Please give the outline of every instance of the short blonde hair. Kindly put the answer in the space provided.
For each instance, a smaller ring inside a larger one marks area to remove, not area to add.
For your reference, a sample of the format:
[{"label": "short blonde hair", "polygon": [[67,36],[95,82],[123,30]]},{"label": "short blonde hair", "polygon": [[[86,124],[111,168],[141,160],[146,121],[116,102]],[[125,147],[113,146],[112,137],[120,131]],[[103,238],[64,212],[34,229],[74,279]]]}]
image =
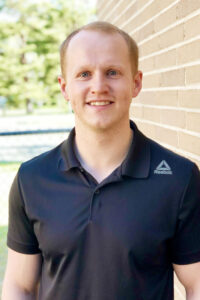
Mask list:
[{"label": "short blonde hair", "polygon": [[130,58],[131,67],[133,74],[138,71],[138,58],[139,54],[138,47],[136,43],[132,37],[127,33],[116,26],[110,23],[101,21],[96,21],[83,26],[74,31],[67,36],[67,37],[63,42],[60,47],[60,56],[61,72],[63,77],[65,78],[66,72],[65,74],[66,64],[66,54],[68,46],[72,38],[81,31],[97,31],[102,32],[108,34],[115,34],[117,33],[121,35],[124,39],[128,47],[129,54]]}]

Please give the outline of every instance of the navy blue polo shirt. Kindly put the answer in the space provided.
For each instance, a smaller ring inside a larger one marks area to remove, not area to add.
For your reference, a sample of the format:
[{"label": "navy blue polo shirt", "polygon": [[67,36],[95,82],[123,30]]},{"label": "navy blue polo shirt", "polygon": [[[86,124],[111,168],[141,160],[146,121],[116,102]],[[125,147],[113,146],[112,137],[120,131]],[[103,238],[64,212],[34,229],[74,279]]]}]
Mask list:
[{"label": "navy blue polo shirt", "polygon": [[134,138],[126,158],[121,165],[100,183],[84,170],[75,156],[73,145],[74,141],[75,129],[71,132],[68,139],[52,150],[22,164],[11,188],[9,204],[9,225],[7,245],[18,252],[29,254],[41,253],[43,259],[39,295],[39,299],[46,300],[173,300],[173,264],[188,264],[200,261],[200,178],[199,171],[196,165],[188,160],[166,149],[143,135],[131,120],[131,127],[134,132]]}]

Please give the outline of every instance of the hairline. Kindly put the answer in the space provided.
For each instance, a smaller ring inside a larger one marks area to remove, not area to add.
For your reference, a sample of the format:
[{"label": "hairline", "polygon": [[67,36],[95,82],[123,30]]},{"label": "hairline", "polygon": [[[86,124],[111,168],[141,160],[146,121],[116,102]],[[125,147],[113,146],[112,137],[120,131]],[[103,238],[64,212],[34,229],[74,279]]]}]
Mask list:
[{"label": "hairline", "polygon": [[103,34],[111,35],[115,35],[117,34],[121,36],[125,42],[126,43],[132,71],[134,75],[138,70],[138,47],[135,41],[127,33],[115,26],[109,23],[109,27],[105,28],[106,27],[100,27],[96,26],[92,27],[93,24],[96,23],[101,24],[106,22],[95,22],[93,23],[89,23],[82,27],[75,30],[70,34],[67,37],[63,42],[60,47],[60,52],[61,72],[64,79],[66,75],[66,67],[67,63],[66,62],[67,50],[69,46],[72,39],[81,32],[84,31],[90,31],[99,32]]}]

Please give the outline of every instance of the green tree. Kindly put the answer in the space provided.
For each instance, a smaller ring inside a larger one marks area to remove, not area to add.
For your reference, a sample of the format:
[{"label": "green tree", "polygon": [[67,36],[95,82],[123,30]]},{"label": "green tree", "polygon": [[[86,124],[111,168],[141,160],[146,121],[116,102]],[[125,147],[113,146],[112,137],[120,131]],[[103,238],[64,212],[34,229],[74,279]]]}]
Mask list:
[{"label": "green tree", "polygon": [[51,1],[39,0],[41,1],[0,0],[0,10],[4,12],[9,19],[0,21],[0,96],[7,97],[9,105],[17,107],[26,105],[28,112],[31,108],[31,103],[39,104],[44,103],[52,105],[57,103],[60,97],[59,87],[57,81],[57,76],[60,72],[59,59],[59,47],[61,43],[70,32],[88,21],[94,11],[86,5],[81,5],[81,1],[74,0],[57,0]]}]

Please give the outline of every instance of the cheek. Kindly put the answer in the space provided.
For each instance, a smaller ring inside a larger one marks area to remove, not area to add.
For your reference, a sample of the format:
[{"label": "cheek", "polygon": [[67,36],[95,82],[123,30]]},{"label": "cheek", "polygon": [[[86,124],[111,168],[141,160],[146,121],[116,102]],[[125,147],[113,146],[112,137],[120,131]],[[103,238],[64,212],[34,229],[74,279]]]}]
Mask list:
[{"label": "cheek", "polygon": [[73,83],[70,85],[69,92],[69,96],[71,101],[74,101],[82,99],[86,93],[86,87],[82,84],[78,82],[77,83]]},{"label": "cheek", "polygon": [[133,84],[128,78],[124,78],[124,79],[120,81],[116,81],[115,86],[116,87],[114,87],[116,91],[123,93],[130,93],[131,89],[132,91]]},{"label": "cheek", "polygon": [[124,84],[122,84],[117,87],[116,90],[119,96],[120,97],[126,101],[132,99],[133,91],[133,87],[128,83]]}]

